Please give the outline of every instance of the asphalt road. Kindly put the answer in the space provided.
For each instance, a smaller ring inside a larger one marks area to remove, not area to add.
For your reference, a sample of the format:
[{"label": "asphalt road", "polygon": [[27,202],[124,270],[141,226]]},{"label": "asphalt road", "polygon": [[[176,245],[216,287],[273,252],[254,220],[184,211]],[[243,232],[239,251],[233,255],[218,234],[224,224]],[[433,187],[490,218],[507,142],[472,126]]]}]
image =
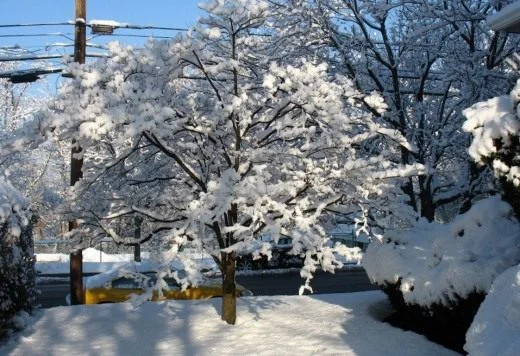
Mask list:
[{"label": "asphalt road", "polygon": [[67,305],[66,301],[66,297],[69,293],[70,285],[61,283],[59,284],[45,284],[37,286],[41,293],[37,299],[37,304],[41,305],[41,307],[46,308],[52,307],[56,306]]},{"label": "asphalt road", "polygon": [[[300,276],[298,271],[291,271],[283,273],[269,273],[249,275],[241,275],[237,276],[237,282],[252,291],[254,295],[297,295],[300,287],[304,281]],[[314,278],[311,282],[311,286],[315,294],[336,293],[344,293],[378,289],[371,285],[365,272],[361,269],[339,270],[334,274],[322,272],[317,272]],[[66,305],[66,295],[69,294],[69,285],[62,282],[61,283],[43,284],[39,284],[38,287],[41,291],[38,302],[43,308]]]},{"label": "asphalt road", "polygon": [[[338,293],[354,292],[375,289],[377,288],[372,286],[364,270],[362,269],[354,269],[350,270],[344,270],[338,271],[334,274],[318,271],[315,275],[311,282],[311,286],[315,294]],[[300,276],[298,271],[292,271],[287,273],[279,274],[243,275],[237,276],[236,281],[241,284],[253,292],[254,295],[298,295],[300,286],[305,282]]]}]

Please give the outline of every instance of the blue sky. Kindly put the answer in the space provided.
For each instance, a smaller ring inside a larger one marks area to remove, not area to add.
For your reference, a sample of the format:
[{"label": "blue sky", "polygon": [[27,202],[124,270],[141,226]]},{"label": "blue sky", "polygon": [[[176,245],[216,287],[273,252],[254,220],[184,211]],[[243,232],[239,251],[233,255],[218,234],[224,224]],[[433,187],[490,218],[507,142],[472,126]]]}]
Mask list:
[{"label": "blue sky", "polygon": [[[86,0],[87,8],[87,21],[95,20],[111,20],[128,23],[134,25],[150,25],[161,27],[187,28],[194,24],[197,18],[205,14],[196,5],[207,0]],[[73,26],[42,26],[32,27],[0,28],[0,56],[12,57],[21,54],[19,49],[8,49],[14,46],[18,46],[31,53],[38,55],[59,55],[60,59],[52,59],[45,63],[32,61],[17,62],[21,68],[34,67],[41,68],[62,67],[62,55],[69,55],[73,53],[73,44],[74,30]],[[75,0],[0,0],[0,25],[39,23],[62,23],[74,19],[74,8]],[[104,36],[93,38],[88,28],[87,37],[89,42],[98,45],[102,45],[115,40],[139,47],[151,36],[174,36],[176,31],[116,29],[115,34],[127,34],[145,36],[141,38],[125,36]],[[62,79],[60,75],[46,75],[36,82],[36,86],[31,86],[31,91],[38,95],[40,85],[51,91],[56,90],[58,82]],[[87,53],[101,52],[98,48],[88,47]],[[53,35],[58,32],[62,35]]]},{"label": "blue sky", "polygon": [[[149,0],[145,1],[137,0],[87,0],[87,17],[91,19],[104,19],[108,18],[121,21],[132,22],[139,22],[143,24],[153,24],[165,26],[189,26],[200,12],[196,6],[201,0]],[[60,21],[74,18],[74,0],[0,0],[0,23],[16,22],[50,21]]]},{"label": "blue sky", "polygon": [[[87,0],[87,21],[94,19],[107,19],[139,25],[151,25],[169,27],[188,27],[194,23],[197,17],[202,15],[202,11],[196,5],[204,0]],[[61,22],[74,19],[74,0],[0,0],[0,24],[38,23]],[[0,37],[0,46],[9,46],[16,44],[29,47],[34,50],[39,46],[43,46],[57,42],[66,42],[66,38],[60,37],[43,36],[41,37]],[[0,28],[0,36],[19,34],[54,33],[52,32],[72,33],[73,27],[49,27],[34,28]],[[128,33],[144,35],[164,35],[173,33],[154,30],[142,31],[122,30],[118,33]],[[120,36],[109,38],[131,43],[138,43],[145,40]],[[97,39],[96,42],[104,42],[106,39]]]}]

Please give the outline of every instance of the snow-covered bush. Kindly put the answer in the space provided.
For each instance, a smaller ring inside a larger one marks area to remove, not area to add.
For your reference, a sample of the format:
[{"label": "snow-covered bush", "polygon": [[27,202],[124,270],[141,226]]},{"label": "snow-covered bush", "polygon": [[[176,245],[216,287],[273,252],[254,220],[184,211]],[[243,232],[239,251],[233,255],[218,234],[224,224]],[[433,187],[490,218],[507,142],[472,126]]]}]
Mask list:
[{"label": "snow-covered bush", "polygon": [[10,322],[17,313],[23,310],[31,310],[35,300],[35,278],[33,254],[32,221],[26,200],[21,195],[11,184],[0,177],[0,333],[8,327]]},{"label": "snow-covered bush", "polygon": [[485,295],[489,291],[496,276],[508,268],[520,262],[520,224],[514,216],[511,206],[496,196],[478,202],[466,213],[447,224],[421,222],[411,230],[389,233],[383,242],[375,242],[370,245],[362,262],[371,280],[383,288],[394,306],[416,324],[427,324],[431,333],[445,333],[450,343],[456,347],[462,347],[464,336]]},{"label": "snow-covered bush", "polygon": [[439,303],[447,306],[457,298],[464,298],[474,291],[487,293],[495,277],[507,268],[520,261],[520,223],[513,217],[510,205],[495,196],[478,202],[465,214],[459,216],[449,224],[421,222],[411,230],[387,234],[385,243],[374,243],[370,245],[363,260],[363,264],[370,278],[379,285],[393,284],[400,282],[400,289],[406,303],[428,306],[434,303]]},{"label": "snow-covered bush", "polygon": [[[465,110],[464,114],[468,119],[464,125],[464,130],[473,133],[473,139],[469,152],[473,159],[480,164],[488,164],[493,170],[501,186],[504,199],[512,205],[516,216],[520,219],[520,79],[509,96],[496,97],[487,101],[478,103]],[[516,266],[509,269],[496,278],[491,290],[482,304],[466,336],[465,350],[474,355],[487,355],[491,354],[510,355],[518,355],[520,328],[520,267]],[[517,246],[512,246],[512,250],[516,251],[520,250],[520,234],[517,229],[510,232],[515,233],[517,238]]]},{"label": "snow-covered bush", "polygon": [[519,111],[520,95],[520,79],[509,96],[500,96],[474,105],[463,112],[467,119],[463,126],[464,130],[473,133],[473,140],[469,150],[471,157],[478,163],[491,166],[502,187],[504,199],[512,205],[516,215],[520,218],[520,115]]},{"label": "snow-covered bush", "polygon": [[517,355],[520,349],[520,264],[507,270],[497,277],[474,319],[474,320],[466,336],[466,344],[464,347],[468,353],[475,356],[480,355],[500,355],[504,356],[511,355]]}]

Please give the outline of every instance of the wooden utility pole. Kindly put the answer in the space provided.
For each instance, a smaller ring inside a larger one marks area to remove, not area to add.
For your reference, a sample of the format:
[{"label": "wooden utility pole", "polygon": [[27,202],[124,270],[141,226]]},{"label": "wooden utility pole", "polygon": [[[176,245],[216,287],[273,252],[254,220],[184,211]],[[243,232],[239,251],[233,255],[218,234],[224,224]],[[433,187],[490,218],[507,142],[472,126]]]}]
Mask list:
[{"label": "wooden utility pole", "polygon": [[[84,64],[86,55],[86,0],[75,0],[75,31],[74,58],[75,62]],[[83,264],[82,251],[81,249],[70,254],[70,283],[71,305],[84,304],[83,277]],[[83,163],[82,150],[77,141],[73,139],[72,143],[71,156],[70,181],[72,186],[83,177],[82,169]],[[77,227],[79,223],[75,220],[69,222],[69,231]]]}]

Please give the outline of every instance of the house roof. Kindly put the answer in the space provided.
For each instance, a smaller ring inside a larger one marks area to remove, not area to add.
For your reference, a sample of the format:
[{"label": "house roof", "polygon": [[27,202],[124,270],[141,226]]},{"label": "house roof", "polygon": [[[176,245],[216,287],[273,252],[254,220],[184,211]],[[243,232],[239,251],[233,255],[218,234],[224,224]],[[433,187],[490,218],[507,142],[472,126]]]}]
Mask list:
[{"label": "house roof", "polygon": [[500,11],[488,17],[487,20],[492,29],[496,31],[505,31],[509,32],[520,33],[520,1],[515,1],[515,2],[505,7]]}]

